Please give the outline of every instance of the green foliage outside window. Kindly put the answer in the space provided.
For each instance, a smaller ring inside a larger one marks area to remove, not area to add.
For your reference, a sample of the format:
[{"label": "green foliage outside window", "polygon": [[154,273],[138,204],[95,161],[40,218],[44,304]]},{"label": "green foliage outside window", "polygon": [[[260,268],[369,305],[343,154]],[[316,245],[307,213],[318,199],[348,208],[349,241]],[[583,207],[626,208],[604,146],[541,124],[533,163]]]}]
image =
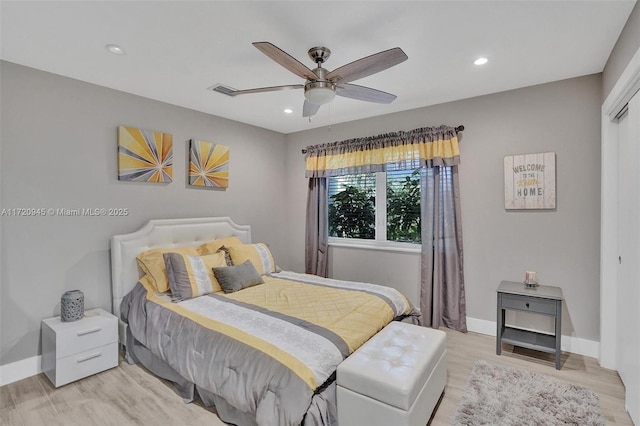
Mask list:
[{"label": "green foliage outside window", "polygon": [[420,170],[416,169],[407,176],[402,176],[398,179],[391,178],[391,174],[388,175],[387,187],[387,240],[392,241],[419,243],[421,242],[420,201]]},{"label": "green foliage outside window", "polygon": [[371,189],[364,189],[350,185],[346,185],[343,190],[331,196],[328,210],[329,220],[329,235],[335,237],[350,238],[371,239],[375,239],[375,197]]}]

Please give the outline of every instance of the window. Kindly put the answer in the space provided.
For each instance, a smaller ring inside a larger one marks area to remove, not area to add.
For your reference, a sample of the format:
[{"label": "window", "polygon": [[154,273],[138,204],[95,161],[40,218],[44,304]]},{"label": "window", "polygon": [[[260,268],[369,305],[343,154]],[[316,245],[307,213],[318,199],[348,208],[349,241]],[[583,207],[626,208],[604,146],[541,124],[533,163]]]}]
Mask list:
[{"label": "window", "polygon": [[420,169],[415,169],[342,176],[329,178],[328,223],[330,237],[384,241],[404,242],[417,244],[421,243],[420,216]]}]

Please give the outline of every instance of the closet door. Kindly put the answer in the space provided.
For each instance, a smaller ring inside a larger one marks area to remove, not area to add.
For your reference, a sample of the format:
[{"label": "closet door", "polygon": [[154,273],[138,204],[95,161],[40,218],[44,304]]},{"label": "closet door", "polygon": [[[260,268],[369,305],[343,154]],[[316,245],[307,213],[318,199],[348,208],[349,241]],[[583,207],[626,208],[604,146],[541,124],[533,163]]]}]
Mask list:
[{"label": "closet door", "polygon": [[618,127],[618,245],[619,261],[617,283],[617,360],[618,372],[626,388],[625,406],[635,424],[640,426],[640,94],[636,93],[628,105],[628,112],[620,119]]}]

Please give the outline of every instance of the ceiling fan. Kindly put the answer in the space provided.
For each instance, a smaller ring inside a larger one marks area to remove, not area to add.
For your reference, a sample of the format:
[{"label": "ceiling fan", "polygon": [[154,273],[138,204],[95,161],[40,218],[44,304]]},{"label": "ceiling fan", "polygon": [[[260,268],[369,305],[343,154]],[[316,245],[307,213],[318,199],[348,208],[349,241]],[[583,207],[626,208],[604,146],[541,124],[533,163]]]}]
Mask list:
[{"label": "ceiling fan", "polygon": [[395,95],[371,88],[353,84],[349,82],[366,77],[394,66],[409,59],[402,49],[397,47],[368,56],[347,64],[330,72],[321,66],[329,58],[331,51],[325,47],[314,47],[308,50],[309,57],[316,63],[316,68],[312,70],[276,46],[268,42],[253,42],[254,46],[270,58],[298,76],[306,80],[305,84],[298,84],[266,87],[242,90],[227,89],[222,91],[214,89],[230,96],[293,89],[304,89],[305,100],[303,107],[303,117],[310,117],[316,114],[321,106],[332,101],[336,95],[357,100],[386,104],[390,103],[396,99]]}]

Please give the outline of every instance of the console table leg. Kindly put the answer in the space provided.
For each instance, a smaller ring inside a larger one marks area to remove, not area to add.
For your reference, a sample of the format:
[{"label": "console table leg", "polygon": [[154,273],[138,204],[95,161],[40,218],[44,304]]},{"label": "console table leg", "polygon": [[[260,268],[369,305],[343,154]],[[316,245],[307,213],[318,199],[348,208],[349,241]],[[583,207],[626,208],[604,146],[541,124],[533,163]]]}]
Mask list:
[{"label": "console table leg", "polygon": [[555,368],[560,371],[561,355],[561,333],[562,301],[558,300],[556,303],[555,328],[556,351],[555,358]]},{"label": "console table leg", "polygon": [[502,335],[504,330],[505,312],[502,308],[501,297],[501,293],[497,293],[497,321],[496,344],[496,354],[501,356],[501,347]]}]

